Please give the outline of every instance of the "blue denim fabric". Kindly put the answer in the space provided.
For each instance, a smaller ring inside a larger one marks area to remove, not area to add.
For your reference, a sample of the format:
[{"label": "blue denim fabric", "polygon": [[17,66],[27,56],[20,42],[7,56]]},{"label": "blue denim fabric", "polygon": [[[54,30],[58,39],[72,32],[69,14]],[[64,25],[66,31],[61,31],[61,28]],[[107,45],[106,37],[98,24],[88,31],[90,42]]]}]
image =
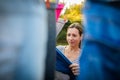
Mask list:
[{"label": "blue denim fabric", "polygon": [[107,3],[99,3],[95,2],[95,3],[89,0],[88,0],[85,5],[84,10],[84,34],[82,46],[82,55],[80,61],[80,73],[79,80],[120,80],[120,43],[120,9],[118,5],[117,8],[110,5],[107,5]]},{"label": "blue denim fabric", "polygon": [[[43,80],[44,77],[45,61],[46,52],[48,31],[47,17],[47,13],[45,5],[43,0],[0,0],[0,80],[41,80],[39,79]],[[44,36],[41,35],[45,34],[44,35]]]}]

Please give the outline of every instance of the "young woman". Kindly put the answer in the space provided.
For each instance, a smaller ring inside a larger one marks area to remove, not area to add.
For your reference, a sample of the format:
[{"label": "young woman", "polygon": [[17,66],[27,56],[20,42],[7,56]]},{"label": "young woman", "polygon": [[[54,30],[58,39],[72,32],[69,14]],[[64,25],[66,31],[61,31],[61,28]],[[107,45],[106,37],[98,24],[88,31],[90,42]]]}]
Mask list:
[{"label": "young woman", "polygon": [[78,75],[79,75],[80,72],[79,69],[80,68],[79,61],[81,54],[80,55],[81,50],[80,45],[81,45],[82,35],[83,29],[82,31],[82,26],[78,23],[74,23],[70,25],[67,29],[67,33],[66,38],[68,45],[64,46],[57,46],[57,49],[61,51],[62,53],[72,64],[70,65],[69,66],[70,69],[75,76]]}]

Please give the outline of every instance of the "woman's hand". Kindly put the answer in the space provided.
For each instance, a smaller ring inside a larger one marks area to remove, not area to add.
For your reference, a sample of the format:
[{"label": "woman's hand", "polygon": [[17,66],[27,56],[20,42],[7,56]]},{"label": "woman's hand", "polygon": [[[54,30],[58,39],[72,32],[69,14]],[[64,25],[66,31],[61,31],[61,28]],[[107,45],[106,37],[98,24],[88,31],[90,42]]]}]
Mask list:
[{"label": "woman's hand", "polygon": [[79,71],[80,73],[79,68],[80,70],[79,64],[75,63],[74,63],[69,66],[72,71],[74,75],[79,75]]}]

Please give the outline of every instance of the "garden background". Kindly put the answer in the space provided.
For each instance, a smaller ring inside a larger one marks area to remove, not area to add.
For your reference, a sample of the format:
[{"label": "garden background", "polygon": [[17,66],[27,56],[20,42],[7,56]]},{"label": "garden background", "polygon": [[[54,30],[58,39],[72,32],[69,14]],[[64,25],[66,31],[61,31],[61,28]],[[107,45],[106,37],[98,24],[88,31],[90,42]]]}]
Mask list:
[{"label": "garden background", "polygon": [[[83,16],[82,11],[84,2],[79,3],[81,4],[75,4],[71,5],[67,8],[65,10],[64,14],[61,14],[60,17],[61,18],[65,20],[67,20],[67,21],[64,26],[63,28],[58,35],[56,39],[56,45],[66,45],[67,44],[66,39],[66,31],[68,26],[74,22],[79,22],[82,26]],[[63,2],[62,4],[64,4]]]}]

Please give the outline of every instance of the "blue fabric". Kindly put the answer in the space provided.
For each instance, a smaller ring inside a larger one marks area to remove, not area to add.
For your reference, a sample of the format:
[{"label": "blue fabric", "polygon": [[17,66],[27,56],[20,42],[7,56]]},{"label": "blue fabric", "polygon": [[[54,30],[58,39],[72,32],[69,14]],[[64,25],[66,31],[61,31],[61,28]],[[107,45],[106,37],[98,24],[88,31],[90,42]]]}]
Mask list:
[{"label": "blue fabric", "polygon": [[[83,10],[84,16],[84,35],[82,45],[82,55],[80,61],[80,73],[79,80],[120,80],[120,43],[120,19],[120,5],[117,5],[117,6],[107,3],[101,3],[88,0],[85,4],[84,11]],[[114,3],[117,4],[119,3]]]},{"label": "blue fabric", "polygon": [[[46,55],[48,36],[48,18],[47,16],[48,14],[43,0],[10,0],[0,0],[0,80],[39,80],[43,79],[46,75],[44,75],[45,63],[44,59],[47,54]],[[54,13],[54,11],[51,10],[51,13]],[[43,34],[45,35],[40,37],[40,35],[43,35]],[[50,54],[51,56],[53,55],[51,54]]]},{"label": "blue fabric", "polygon": [[63,55],[61,51],[56,48],[56,70],[69,75],[71,80],[75,80],[76,77],[74,75],[69,67],[72,63]]}]

